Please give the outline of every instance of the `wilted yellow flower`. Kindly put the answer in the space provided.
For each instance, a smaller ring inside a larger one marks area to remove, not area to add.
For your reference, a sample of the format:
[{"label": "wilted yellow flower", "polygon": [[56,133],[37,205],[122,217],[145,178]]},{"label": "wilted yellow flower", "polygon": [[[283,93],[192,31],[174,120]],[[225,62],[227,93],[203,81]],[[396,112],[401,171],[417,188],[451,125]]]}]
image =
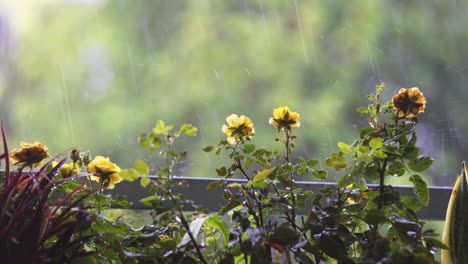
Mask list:
[{"label": "wilted yellow flower", "polygon": [[22,148],[12,150],[10,153],[10,159],[12,164],[19,166],[24,166],[35,167],[41,164],[44,159],[50,157],[48,153],[48,147],[38,142],[31,142],[27,143],[22,141],[20,144]]},{"label": "wilted yellow flower", "polygon": [[235,114],[232,114],[226,118],[228,125],[222,125],[222,131],[227,135],[227,139],[230,144],[234,144],[248,140],[255,135],[255,130],[252,122],[247,116],[241,115],[240,117]]},{"label": "wilted yellow flower", "polygon": [[392,102],[394,106],[397,110],[397,118],[413,118],[420,113],[423,112],[426,106],[426,99],[423,95],[418,88],[414,87],[409,89],[401,88],[396,96],[393,96]]},{"label": "wilted yellow flower", "polygon": [[293,112],[286,106],[282,107],[280,107],[273,110],[273,115],[274,116],[269,119],[269,123],[273,125],[278,128],[279,131],[281,128],[290,129],[292,128],[290,127],[300,127],[299,114],[295,112]]},{"label": "wilted yellow flower", "polygon": [[122,181],[124,179],[118,174],[121,172],[121,168],[115,164],[110,161],[109,159],[102,156],[96,156],[90,163],[85,166],[88,173],[92,173],[95,175],[90,178],[102,184],[102,186],[106,188],[112,189],[115,187],[115,183]]},{"label": "wilted yellow flower", "polygon": [[[80,169],[75,162],[75,168],[73,168],[74,164],[72,163],[66,163],[68,164],[63,164],[59,171],[60,171],[60,175],[64,178],[69,177],[73,175],[76,175],[80,173]],[[58,165],[58,162],[52,162],[52,167],[54,167]]]}]

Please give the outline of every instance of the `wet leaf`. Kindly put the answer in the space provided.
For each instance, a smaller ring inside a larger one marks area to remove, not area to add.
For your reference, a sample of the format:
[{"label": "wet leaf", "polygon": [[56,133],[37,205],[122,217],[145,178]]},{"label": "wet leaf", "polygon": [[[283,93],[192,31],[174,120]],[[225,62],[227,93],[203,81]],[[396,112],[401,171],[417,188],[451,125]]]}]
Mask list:
[{"label": "wet leaf", "polygon": [[418,198],[421,202],[422,204],[427,206],[429,203],[429,191],[426,182],[418,175],[413,175],[410,177],[410,181],[414,183],[413,184],[414,190]]},{"label": "wet leaf", "polygon": [[429,156],[419,156],[414,159],[410,160],[408,163],[408,167],[412,170],[417,172],[421,172],[429,168],[432,164],[434,160]]},{"label": "wet leaf", "polygon": [[222,168],[217,168],[216,171],[218,176],[225,176],[227,174],[227,170],[226,167],[220,167]]},{"label": "wet leaf", "polygon": [[385,214],[382,210],[376,209],[372,209],[368,211],[364,219],[366,223],[370,224],[371,225],[376,225],[381,224],[387,221],[387,218]]},{"label": "wet leaf", "polygon": [[324,180],[326,179],[328,174],[325,170],[321,169],[319,170],[311,170],[313,177],[314,177],[320,180]]},{"label": "wet leaf", "polygon": [[416,212],[421,208],[423,204],[417,199],[413,197],[409,196],[403,196],[402,195],[401,200],[404,204],[407,207],[415,212]]},{"label": "wet leaf", "polygon": [[224,180],[220,180],[218,181],[214,181],[208,184],[207,189],[208,190],[210,190],[220,186],[224,183]]}]

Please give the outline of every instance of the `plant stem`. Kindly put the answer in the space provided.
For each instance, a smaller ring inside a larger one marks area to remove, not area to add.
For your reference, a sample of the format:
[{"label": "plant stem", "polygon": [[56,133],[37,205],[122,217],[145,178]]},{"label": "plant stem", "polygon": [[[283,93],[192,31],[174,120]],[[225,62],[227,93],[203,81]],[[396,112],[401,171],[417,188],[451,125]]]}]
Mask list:
[{"label": "plant stem", "polygon": [[190,229],[190,227],[187,221],[184,216],[183,212],[175,197],[172,194],[172,190],[170,189],[169,188],[167,192],[170,197],[171,200],[174,204],[179,213],[181,221],[189,236],[191,241],[195,248],[198,256],[202,263],[207,264],[206,260],[205,260],[203,255],[197,242]]},{"label": "plant stem", "polygon": [[[294,191],[294,186],[290,187],[292,203],[291,215],[291,219],[293,226],[294,230],[297,231],[296,222],[296,201]],[[290,137],[291,139],[290,133],[290,129],[284,128],[286,140],[285,147],[286,145],[286,160],[288,164],[290,163],[290,159],[289,155],[291,151],[290,148]],[[290,172],[290,178],[291,182],[294,182],[293,176],[293,172]]]}]

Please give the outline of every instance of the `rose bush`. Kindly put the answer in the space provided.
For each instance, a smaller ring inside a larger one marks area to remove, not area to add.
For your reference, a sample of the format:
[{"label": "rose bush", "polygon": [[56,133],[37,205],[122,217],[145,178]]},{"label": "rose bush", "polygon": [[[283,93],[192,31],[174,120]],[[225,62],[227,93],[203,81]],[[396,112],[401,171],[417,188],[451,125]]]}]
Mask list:
[{"label": "rose bush", "polygon": [[[134,168],[122,169],[104,156],[90,157],[89,152],[81,153],[75,149],[70,152],[71,163],[54,157],[36,173],[32,170],[49,157],[46,146],[36,142],[22,144],[22,148],[5,153],[2,157],[16,165],[19,175],[25,175],[32,187],[34,182],[46,183],[59,173],[64,179],[59,183],[49,182],[56,195],[65,195],[65,199],[55,201],[47,195],[40,211],[57,213],[60,217],[69,216],[67,223],[75,223],[65,236],[48,236],[47,245],[73,245],[73,254],[60,257],[62,261],[94,263],[337,263],[436,263],[434,252],[448,248],[436,238],[437,232],[426,228],[415,212],[430,202],[427,185],[419,173],[429,168],[433,161],[429,156],[419,155],[416,132],[417,116],[425,110],[427,101],[418,88],[402,89],[388,102],[382,102],[381,96],[384,85],[379,85],[369,97],[371,104],[357,110],[368,116],[369,125],[360,129],[358,138],[351,144],[337,142],[338,150],[330,155],[322,164],[342,174],[335,185],[323,188],[317,193],[299,188],[297,182],[309,175],[318,180],[326,180],[328,172],[320,167],[320,161],[301,157],[294,153],[296,137],[292,128],[300,128],[299,114],[290,110],[287,106],[276,108],[268,121],[278,130],[275,139],[280,145],[279,149],[258,148],[254,143],[255,128],[252,120],[246,116],[234,114],[228,116],[221,130],[227,137],[214,146],[206,146],[203,151],[227,156],[228,163],[216,169],[216,175],[221,178],[210,183],[207,191],[220,187],[224,202],[215,215],[179,194],[177,188],[190,187],[184,182],[174,181],[175,173],[187,157],[187,153],[173,147],[180,136],[196,136],[198,129],[189,124],[183,124],[178,131],[161,121],[148,133],[139,134],[138,143],[159,158],[152,169],[144,160],[136,160]],[[138,180],[151,194],[140,201],[151,210],[151,223],[135,228],[122,215],[106,214],[106,209],[118,206],[126,208],[132,206],[121,196],[112,196],[107,192],[120,182]],[[386,182],[391,177],[406,177],[414,187],[415,196],[403,196]],[[0,191],[1,197],[12,184],[8,170]],[[31,167],[31,174],[21,174],[25,167]],[[244,178],[244,182],[230,182],[234,178]],[[369,188],[367,183],[377,183],[377,188]],[[41,224],[54,218],[37,219]],[[97,181],[100,185],[94,189],[92,181]],[[11,203],[1,203],[3,209]],[[27,214],[21,217],[33,217]]]}]

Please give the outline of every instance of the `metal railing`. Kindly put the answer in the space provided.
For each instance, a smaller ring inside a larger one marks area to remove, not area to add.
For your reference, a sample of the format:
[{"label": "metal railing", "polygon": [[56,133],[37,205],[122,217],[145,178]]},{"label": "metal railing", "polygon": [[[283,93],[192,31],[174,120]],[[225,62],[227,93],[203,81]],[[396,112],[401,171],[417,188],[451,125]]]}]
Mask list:
[{"label": "metal railing", "polygon": [[[185,199],[193,200],[195,204],[200,205],[214,212],[218,211],[227,202],[222,199],[223,196],[221,188],[216,188],[211,190],[207,190],[208,184],[219,179],[211,178],[174,177],[174,181],[186,181],[189,187],[175,189],[175,191],[183,194]],[[429,187],[430,195],[430,202],[428,206],[420,209],[417,214],[421,219],[432,220],[444,220],[449,199],[452,191],[452,187],[437,187],[433,186]],[[111,193],[118,194],[126,195],[129,202],[132,202],[132,209],[150,209],[138,201],[144,198],[150,196],[150,193],[143,190],[138,181],[134,182],[127,182],[118,184],[116,188]],[[302,190],[312,190],[315,194],[323,187],[330,186],[334,186],[334,183],[316,182],[297,182],[296,188],[302,188]],[[415,196],[412,186],[393,186],[396,190],[400,192],[402,196]],[[241,179],[228,179],[229,182],[234,182],[245,183],[248,181]],[[368,184],[369,188],[375,188],[378,185]],[[147,176],[151,178],[156,176]]]}]

